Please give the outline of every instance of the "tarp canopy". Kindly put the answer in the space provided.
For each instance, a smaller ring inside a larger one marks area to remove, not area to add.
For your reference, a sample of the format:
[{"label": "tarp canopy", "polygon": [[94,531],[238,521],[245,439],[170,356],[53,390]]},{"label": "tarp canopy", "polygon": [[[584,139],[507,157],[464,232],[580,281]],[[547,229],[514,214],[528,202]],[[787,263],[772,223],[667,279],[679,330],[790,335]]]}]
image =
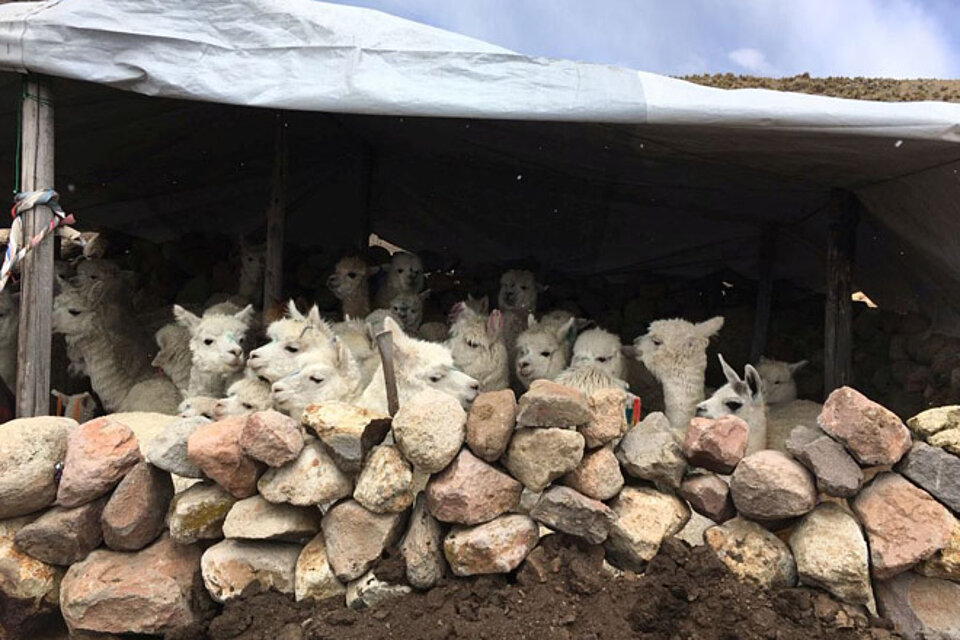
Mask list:
[{"label": "tarp canopy", "polygon": [[[263,224],[278,109],[291,139],[288,239],[332,253],[372,231],[405,247],[446,252],[468,264],[534,258],[546,267],[577,275],[646,271],[694,277],[726,266],[754,278],[763,228],[777,229],[777,277],[822,290],[831,188],[851,189],[866,207],[858,232],[855,283],[884,308],[929,312],[941,330],[960,336],[960,105],[941,103],[877,103],[759,90],[720,90],[624,68],[523,56],[479,41],[373,11],[306,0],[74,0],[0,5],[0,70],[52,75],[56,107],[57,185],[66,208],[77,213],[81,226],[104,227],[162,241],[195,231],[247,231]],[[0,96],[0,177],[13,183],[20,81],[15,74],[1,74]]]}]

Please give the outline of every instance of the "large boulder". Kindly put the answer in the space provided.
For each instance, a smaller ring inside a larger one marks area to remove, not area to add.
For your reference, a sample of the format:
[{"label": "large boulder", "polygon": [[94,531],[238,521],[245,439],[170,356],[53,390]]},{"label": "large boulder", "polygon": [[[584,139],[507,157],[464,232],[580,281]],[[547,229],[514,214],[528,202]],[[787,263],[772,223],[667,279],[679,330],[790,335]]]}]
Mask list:
[{"label": "large boulder", "polygon": [[421,494],[417,499],[410,520],[408,529],[400,545],[400,551],[405,562],[407,580],[416,589],[431,589],[442,579],[445,569],[441,528],[439,522],[432,516],[427,508],[425,496]]},{"label": "large boulder", "polygon": [[605,544],[609,559],[620,568],[637,572],[643,571],[648,563],[657,553],[663,540],[681,530],[690,518],[690,511],[686,504],[675,496],[644,487],[625,487],[609,505],[618,517],[611,525],[609,536]]},{"label": "large boulder", "polygon": [[166,427],[146,445],[141,444],[146,458],[153,465],[174,474],[188,478],[203,478],[203,471],[189,459],[187,445],[190,436],[202,425],[208,424],[212,421],[202,416],[195,416],[177,420]]},{"label": "large boulder", "polygon": [[223,524],[228,513],[238,499],[217,484],[197,484],[174,496],[171,502],[167,518],[171,539],[180,544],[191,544],[200,540],[215,540],[223,538]]},{"label": "large boulder", "polygon": [[67,449],[68,432],[78,427],[76,421],[66,418],[41,417],[13,420],[0,425],[0,519],[14,518],[34,512],[53,504],[57,495],[56,464],[64,460]]},{"label": "large boulder", "polygon": [[960,458],[943,450],[918,441],[914,442],[910,450],[897,466],[897,470],[917,485],[931,494],[955,513],[960,514]]},{"label": "large boulder", "polygon": [[730,484],[731,495],[739,514],[750,519],[772,521],[804,515],[813,509],[817,502],[818,496],[812,475],[800,464],[785,454],[771,450],[762,450],[744,458],[733,473]]},{"label": "large boulder", "polygon": [[664,489],[678,489],[687,466],[687,461],[673,434],[669,421],[663,413],[656,412],[650,414],[641,422],[628,431],[617,448],[616,455],[626,473],[633,477],[649,481]]},{"label": "large boulder", "polygon": [[704,534],[705,542],[738,579],[748,582],[765,589],[777,587],[793,587],[797,581],[797,572],[795,563],[789,549],[779,538],[756,523],[737,517],[723,524],[707,529]]},{"label": "large boulder", "polygon": [[188,439],[188,458],[201,469],[206,476],[213,480],[237,498],[241,499],[254,495],[257,490],[257,480],[260,473],[260,463],[251,458],[244,453],[239,440],[246,421],[246,416],[232,416],[222,420],[198,427]]},{"label": "large boulder", "polygon": [[518,427],[554,427],[575,428],[588,423],[593,417],[584,394],[579,390],[567,387],[545,379],[534,380],[527,392],[519,399],[517,422]]},{"label": "large boulder", "polygon": [[894,464],[909,450],[911,443],[910,432],[897,415],[851,388],[845,386],[833,391],[827,399],[818,420],[818,424],[827,434],[843,443],[858,462],[863,465],[883,465]]},{"label": "large boulder", "polygon": [[196,545],[177,545],[166,535],[148,547],[135,553],[125,553],[106,550],[93,551],[85,560],[71,566],[63,580],[60,596],[61,611],[72,631],[111,634],[143,634],[158,635],[198,622],[208,602],[198,587],[201,551]]},{"label": "large boulder", "polygon": [[471,527],[455,527],[444,539],[444,554],[454,574],[460,576],[501,573],[508,573],[518,567],[538,542],[539,536],[537,524],[527,516],[516,514],[502,516],[489,522]]},{"label": "large boulder", "polygon": [[465,448],[448,467],[429,481],[426,489],[427,505],[432,515],[440,521],[469,525],[473,525],[488,521],[516,507],[523,489],[520,482],[476,457]]},{"label": "large boulder", "polygon": [[240,435],[240,444],[245,454],[272,467],[279,467],[297,458],[304,445],[304,439],[299,423],[292,418],[273,410],[255,412],[248,417]]},{"label": "large boulder", "polygon": [[876,586],[877,607],[881,615],[893,622],[897,631],[907,640],[954,640],[960,636],[960,585],[952,582],[921,576],[911,573],[904,573],[891,580],[879,581]]},{"label": "large boulder", "polygon": [[101,521],[104,541],[110,548],[120,551],[134,551],[144,548],[162,533],[165,523],[165,517],[174,494],[173,484],[170,474],[146,462],[141,462],[128,473],[116,488],[103,510]]},{"label": "large boulder", "polygon": [[413,469],[396,447],[391,445],[378,445],[370,452],[358,477],[353,496],[355,500],[369,510],[377,513],[402,512],[412,505],[414,498],[414,484]]},{"label": "large boulder", "polygon": [[530,512],[530,517],[552,529],[582,538],[591,544],[600,544],[606,540],[613,522],[617,519],[617,515],[602,502],[587,497],[571,488],[563,486],[556,486],[545,490],[536,505]]},{"label": "large boulder", "polygon": [[353,490],[353,481],[334,461],[320,441],[312,438],[306,443],[296,460],[280,468],[268,469],[258,482],[259,493],[268,501],[278,503],[284,502],[300,506],[325,504],[349,496]]},{"label": "large boulder", "polygon": [[691,465],[719,473],[728,474],[733,471],[746,452],[749,430],[749,425],[737,416],[727,415],[716,419],[697,417],[692,419],[686,430],[683,442],[683,452],[689,460]]},{"label": "large boulder", "polygon": [[331,402],[322,404],[308,405],[302,416],[302,423],[314,431],[320,439],[330,456],[341,470],[348,473],[356,473],[361,470],[363,461],[370,449],[383,441],[390,428],[391,422],[389,416],[341,402]]},{"label": "large boulder", "polygon": [[302,549],[300,545],[281,542],[251,541],[226,539],[205,550],[199,563],[205,587],[212,598],[218,602],[224,602],[236,598],[250,585],[256,581],[263,590],[271,589],[284,594],[294,594],[296,565]]},{"label": "large boulder", "polygon": [[100,545],[103,540],[101,525],[101,515],[108,498],[104,496],[75,508],[54,507],[29,524],[20,529],[14,537],[14,543],[19,550],[46,563],[65,566],[80,561]]},{"label": "large boulder", "polygon": [[394,417],[392,425],[393,434],[400,451],[417,469],[425,473],[436,473],[445,468],[454,458],[460,450],[465,438],[466,414],[455,397],[434,389],[426,389],[413,396],[400,408]]},{"label": "large boulder", "polygon": [[287,504],[275,504],[267,501],[261,496],[255,495],[235,503],[228,513],[223,524],[223,533],[226,538],[253,540],[273,540],[293,542],[302,542],[314,536],[320,529],[320,514],[318,509],[307,507],[300,507]]},{"label": "large boulder", "polygon": [[797,426],[791,432],[785,444],[787,450],[815,475],[818,490],[829,495],[837,497],[853,497],[860,489],[863,482],[863,473],[856,461],[847,453],[843,446],[819,429],[805,426]]},{"label": "large boulder", "polygon": [[837,504],[825,503],[820,505],[805,517],[791,535],[789,541],[801,583],[825,589],[841,600],[853,604],[867,605],[872,600],[867,544],[858,522],[852,515]]},{"label": "large boulder", "polygon": [[58,610],[60,584],[63,574],[63,569],[36,559],[18,550],[14,544],[14,535],[33,520],[33,515],[0,521],[0,604],[0,637],[19,638],[28,638],[31,628]]},{"label": "large boulder", "polygon": [[323,517],[322,530],[324,534],[328,559],[338,579],[342,582],[349,582],[357,579],[369,570],[387,547],[394,543],[402,532],[403,519],[399,513],[376,514],[366,509],[352,499],[335,505]]},{"label": "large boulder", "polygon": [[857,496],[851,505],[867,533],[873,576],[879,580],[886,580],[909,569],[946,546],[949,541],[953,526],[954,520],[948,511],[928,494],[915,486],[898,474],[890,472],[880,475]]},{"label": "large boulder", "polygon": [[564,484],[595,500],[609,500],[618,494],[624,485],[624,478],[621,471],[620,464],[614,452],[608,447],[603,447],[586,453],[577,467],[561,479]]},{"label": "large boulder", "polygon": [[98,498],[112,489],[134,465],[142,459],[136,437],[130,428],[108,415],[88,422],[70,431],[67,441],[67,449],[57,496],[57,503],[63,507],[75,507]]},{"label": "large boulder", "polygon": [[606,388],[595,391],[588,396],[588,403],[592,416],[586,425],[579,427],[579,431],[584,436],[586,448],[591,449],[601,447],[616,440],[624,435],[628,428],[624,408],[627,395],[622,389]]},{"label": "large boulder", "polygon": [[294,593],[297,601],[309,598],[318,601],[344,594],[346,588],[337,578],[328,561],[325,542],[323,534],[319,533],[303,548],[297,560],[295,571]]},{"label": "large boulder", "polygon": [[578,466],[584,456],[584,438],[580,433],[568,429],[558,428],[529,428],[516,430],[503,459],[503,463],[513,476],[532,492],[540,492],[552,482],[573,470]]},{"label": "large boulder", "polygon": [[517,404],[514,392],[508,388],[503,390],[480,393],[471,405],[467,418],[466,429],[466,443],[475,456],[492,463],[500,458],[505,451],[516,424]]}]

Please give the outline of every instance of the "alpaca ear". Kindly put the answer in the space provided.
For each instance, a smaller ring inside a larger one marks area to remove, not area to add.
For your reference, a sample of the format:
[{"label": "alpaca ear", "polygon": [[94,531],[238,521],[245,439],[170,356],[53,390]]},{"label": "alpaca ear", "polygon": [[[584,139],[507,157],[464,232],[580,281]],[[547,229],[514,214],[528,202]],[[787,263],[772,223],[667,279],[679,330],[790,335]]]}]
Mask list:
[{"label": "alpaca ear", "polygon": [[500,310],[494,310],[488,317],[486,323],[486,334],[493,340],[497,340],[500,336],[504,327],[504,321],[502,313]]},{"label": "alpaca ear", "polygon": [[747,363],[745,370],[744,381],[748,388],[751,396],[756,401],[763,397],[763,382],[761,377],[757,370],[751,365]]},{"label": "alpaca ear", "polygon": [[535,314],[529,313],[527,319],[527,324],[528,328],[533,328],[537,326],[537,321],[534,315]]},{"label": "alpaca ear", "polygon": [[310,309],[305,319],[312,325],[319,328],[321,327],[325,327],[325,323],[322,318],[320,314],[318,306],[315,303]]},{"label": "alpaca ear", "polygon": [[288,316],[292,319],[299,320],[303,320],[305,319],[303,315],[297,307],[295,300],[291,298],[288,302],[287,308]]},{"label": "alpaca ear", "polygon": [[174,316],[178,323],[185,327],[192,332],[200,323],[201,319],[191,312],[178,305],[174,305],[173,310]]},{"label": "alpaca ear", "polygon": [[795,375],[797,372],[808,364],[808,360],[802,360],[795,363],[789,364],[787,366],[790,372],[791,376]]},{"label": "alpaca ear", "polygon": [[246,326],[251,322],[255,314],[252,304],[248,304],[248,305],[238,312],[234,314],[234,318],[243,322]]},{"label": "alpaca ear", "polygon": [[383,323],[385,331],[390,331],[393,335],[393,341],[396,346],[407,339],[407,336],[394,318],[388,315],[384,319]]},{"label": "alpaca ear", "polygon": [[344,342],[337,337],[333,337],[333,342],[335,353],[335,365],[337,370],[342,371],[346,370],[349,366],[352,355]]},{"label": "alpaca ear", "polygon": [[557,337],[560,342],[566,342],[573,326],[576,318],[571,318],[558,328],[556,334]]},{"label": "alpaca ear", "polygon": [[717,316],[695,325],[698,332],[702,337],[708,338],[716,334],[724,325],[724,316]]},{"label": "alpaca ear", "polygon": [[489,309],[489,296],[485,295],[478,300],[478,308],[481,313],[487,313]]},{"label": "alpaca ear", "polygon": [[717,354],[724,374],[729,383],[734,385],[742,382],[742,381],[737,373],[725,360],[721,354]]}]

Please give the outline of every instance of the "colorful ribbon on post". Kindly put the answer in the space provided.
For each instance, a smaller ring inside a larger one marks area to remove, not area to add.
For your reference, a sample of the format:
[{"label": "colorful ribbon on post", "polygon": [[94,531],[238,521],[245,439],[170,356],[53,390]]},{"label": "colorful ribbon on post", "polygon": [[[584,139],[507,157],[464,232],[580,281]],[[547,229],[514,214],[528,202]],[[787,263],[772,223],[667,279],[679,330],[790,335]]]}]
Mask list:
[{"label": "colorful ribbon on post", "polygon": [[[63,225],[71,224],[75,222],[74,216],[64,212],[58,201],[59,195],[54,189],[18,193],[15,197],[11,213],[12,221],[9,238],[0,272],[0,292],[4,289],[11,275],[14,268],[24,257],[27,253],[37,247],[43,239]],[[49,206],[54,216],[47,226],[26,241],[23,236],[23,228],[22,213],[39,205]]]}]

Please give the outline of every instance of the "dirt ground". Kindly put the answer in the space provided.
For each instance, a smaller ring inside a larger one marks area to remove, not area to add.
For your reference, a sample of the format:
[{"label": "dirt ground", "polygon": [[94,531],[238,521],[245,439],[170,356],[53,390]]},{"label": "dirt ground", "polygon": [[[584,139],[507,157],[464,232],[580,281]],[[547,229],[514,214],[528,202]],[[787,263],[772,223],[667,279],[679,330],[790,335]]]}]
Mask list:
[{"label": "dirt ground", "polygon": [[725,89],[760,88],[854,99],[896,102],[901,101],[935,101],[960,102],[960,80],[919,79],[911,80],[899,80],[883,78],[845,77],[816,78],[806,74],[781,78],[771,78],[726,74],[686,76],[682,79],[695,83]]},{"label": "dirt ground", "polygon": [[[694,549],[669,539],[644,575],[612,579],[602,568],[602,550],[562,536],[549,536],[513,579],[501,576],[447,582],[429,592],[414,594],[362,612],[345,609],[340,598],[317,604],[295,603],[292,597],[253,591],[230,603],[204,625],[169,636],[168,640],[207,638],[214,640],[351,640],[370,639],[439,640],[451,638],[549,640],[652,640],[665,639],[732,640],[775,639],[788,640],[894,638],[883,620],[871,619],[815,590],[797,588],[765,592],[738,582],[705,546]],[[377,570],[385,578],[396,573],[398,568],[393,562]]]}]

